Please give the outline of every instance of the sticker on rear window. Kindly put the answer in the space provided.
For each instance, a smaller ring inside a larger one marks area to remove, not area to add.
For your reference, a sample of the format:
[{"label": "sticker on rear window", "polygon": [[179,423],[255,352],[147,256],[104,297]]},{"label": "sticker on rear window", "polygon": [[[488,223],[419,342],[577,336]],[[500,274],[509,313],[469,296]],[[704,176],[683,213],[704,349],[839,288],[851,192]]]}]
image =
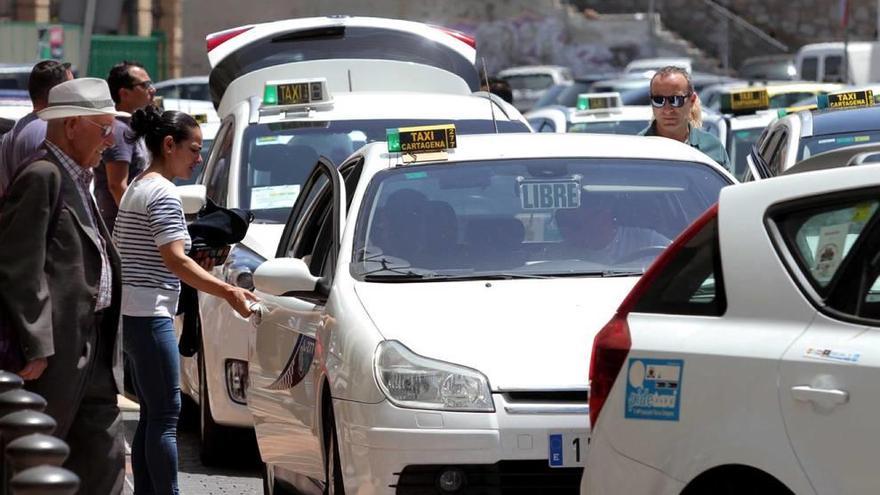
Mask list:
[{"label": "sticker on rear window", "polygon": [[827,282],[831,280],[839,265],[842,261],[846,239],[850,229],[850,223],[842,223],[844,224],[831,225],[820,228],[818,241],[814,255],[814,264],[812,273],[816,280],[820,282]]},{"label": "sticker on rear window", "polygon": [[625,419],[638,419],[672,421],[678,421],[680,409],[682,375],[683,371],[683,360],[631,358],[628,363],[626,393],[625,398]]},{"label": "sticker on rear window", "polygon": [[260,209],[289,208],[293,206],[297,198],[300,191],[300,185],[281,185],[279,186],[274,186],[254,187],[251,192],[251,209]]},{"label": "sticker on rear window", "polygon": [[526,210],[547,209],[563,209],[578,208],[580,204],[580,183],[576,181],[559,181],[545,182],[529,181],[520,183],[520,193],[522,208]]}]

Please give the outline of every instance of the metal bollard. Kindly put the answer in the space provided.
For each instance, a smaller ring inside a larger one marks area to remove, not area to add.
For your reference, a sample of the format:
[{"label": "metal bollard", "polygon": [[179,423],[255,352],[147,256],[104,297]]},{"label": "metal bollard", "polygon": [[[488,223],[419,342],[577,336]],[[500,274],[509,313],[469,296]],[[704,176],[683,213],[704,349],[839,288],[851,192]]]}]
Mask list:
[{"label": "metal bollard", "polygon": [[23,436],[35,433],[51,434],[57,426],[56,420],[50,416],[41,412],[30,410],[23,410],[11,413],[4,416],[0,417],[0,436],[5,444]]},{"label": "metal bollard", "polygon": [[[0,490],[0,494],[10,493],[6,490],[6,484],[10,477],[11,470],[8,466],[5,454],[5,446],[19,437],[36,433],[51,434],[57,426],[56,421],[51,417],[39,411],[25,409],[12,412],[0,417],[0,445],[4,454],[0,463],[0,482],[4,483]],[[12,391],[1,395],[5,395],[23,391]]]},{"label": "metal bollard", "polygon": [[3,393],[7,391],[12,390],[19,389],[23,387],[24,382],[22,378],[16,374],[4,371],[0,371],[0,393]]},{"label": "metal bollard", "polygon": [[20,437],[7,444],[5,452],[12,473],[20,472],[30,468],[45,465],[61,467],[69,455],[70,449],[64,441],[52,436],[38,433]]},{"label": "metal bollard", "polygon": [[14,476],[10,484],[12,495],[74,495],[79,488],[80,480],[75,474],[65,469],[53,466],[41,466],[28,469]]},{"label": "metal bollard", "polygon": [[37,394],[21,389],[16,389],[0,393],[0,417],[16,411],[25,410],[30,410],[41,411],[45,410],[47,403],[43,397]]}]

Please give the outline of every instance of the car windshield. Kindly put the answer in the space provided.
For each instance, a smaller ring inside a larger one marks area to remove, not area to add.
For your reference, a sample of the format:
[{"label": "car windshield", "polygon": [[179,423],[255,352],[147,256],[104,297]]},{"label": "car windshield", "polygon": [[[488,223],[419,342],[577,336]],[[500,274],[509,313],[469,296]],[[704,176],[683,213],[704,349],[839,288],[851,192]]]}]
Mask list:
[{"label": "car windshield", "polygon": [[876,143],[880,142],[880,131],[875,130],[853,133],[846,133],[816,136],[803,139],[799,145],[798,158],[797,162],[806,159],[817,154],[848,146],[863,144]]},{"label": "car windshield", "polygon": [[734,131],[731,134],[728,146],[728,151],[731,165],[733,166],[731,172],[738,180],[742,180],[748,170],[747,158],[752,148],[764,130],[762,126],[761,128],[746,129]]},{"label": "car windshield", "polygon": [[[770,108],[774,109],[790,107],[796,105],[801,101],[810,98],[815,98],[816,93],[812,92],[800,91],[802,92],[793,92],[777,94],[769,98]],[[826,94],[826,92],[820,92],[817,94]]]},{"label": "car windshield", "polygon": [[575,123],[569,124],[568,132],[577,133],[621,134],[622,135],[636,135],[649,126],[649,120],[622,120],[620,121],[589,122]]},{"label": "car windshield", "polygon": [[662,160],[562,158],[544,158],[464,162],[394,168],[378,173],[369,184],[357,218],[351,272],[359,280],[388,282],[496,278],[529,278],[575,276],[639,276],[653,259],[696,217],[717,200],[720,190],[728,181],[714,169],[703,164]]},{"label": "car windshield", "polygon": [[[243,139],[239,183],[239,207],[253,211],[256,221],[264,223],[284,223],[299,193],[301,186],[316,164],[319,156],[324,156],[337,165],[341,164],[348,156],[367,143],[386,140],[386,129],[406,126],[454,123],[458,134],[494,133],[496,128],[491,120],[460,120],[448,119],[443,121],[399,119],[376,120],[326,121],[295,121],[266,124],[253,124],[246,128]],[[524,123],[514,121],[496,121],[499,132],[529,132]]]},{"label": "car windshield", "polygon": [[504,76],[503,78],[508,82],[512,89],[519,90],[542,90],[548,88],[554,84],[553,78],[547,74],[528,74],[524,75],[514,75]]}]

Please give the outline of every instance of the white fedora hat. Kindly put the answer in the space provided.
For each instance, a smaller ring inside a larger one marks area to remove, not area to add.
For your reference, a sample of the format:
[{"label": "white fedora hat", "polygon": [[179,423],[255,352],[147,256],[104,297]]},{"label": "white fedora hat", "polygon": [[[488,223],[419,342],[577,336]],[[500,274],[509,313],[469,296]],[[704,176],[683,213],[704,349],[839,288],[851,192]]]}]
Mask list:
[{"label": "white fedora hat", "polygon": [[48,98],[48,106],[36,113],[41,120],[49,120],[80,116],[89,116],[108,115],[130,117],[129,113],[117,111],[111,97],[109,88],[105,80],[97,78],[82,78],[68,81],[58,84],[50,90]]}]

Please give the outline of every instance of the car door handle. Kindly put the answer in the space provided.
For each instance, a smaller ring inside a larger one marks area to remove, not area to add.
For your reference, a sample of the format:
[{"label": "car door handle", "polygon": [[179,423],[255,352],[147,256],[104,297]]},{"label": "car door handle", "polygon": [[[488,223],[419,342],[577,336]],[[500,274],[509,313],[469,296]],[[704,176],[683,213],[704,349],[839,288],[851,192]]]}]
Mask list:
[{"label": "car door handle", "polygon": [[792,395],[796,400],[804,402],[811,402],[825,406],[835,406],[847,403],[849,398],[849,393],[844,390],[816,388],[806,385],[792,387]]}]

